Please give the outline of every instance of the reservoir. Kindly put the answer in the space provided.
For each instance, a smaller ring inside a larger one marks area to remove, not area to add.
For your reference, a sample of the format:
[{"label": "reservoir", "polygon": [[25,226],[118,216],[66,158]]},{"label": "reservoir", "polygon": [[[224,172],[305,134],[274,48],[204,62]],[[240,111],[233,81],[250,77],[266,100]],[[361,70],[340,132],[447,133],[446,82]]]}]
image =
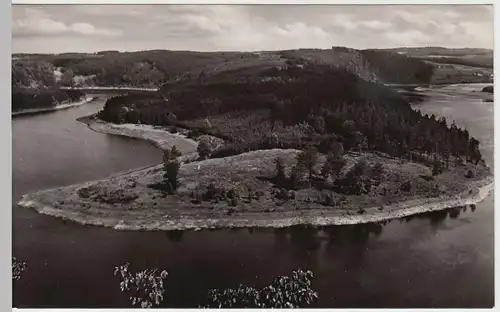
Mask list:
[{"label": "reservoir", "polygon": [[[491,308],[494,304],[494,210],[493,194],[474,208],[462,207],[396,220],[382,224],[315,228],[211,230],[179,232],[122,232],[106,228],[83,226],[15,206],[22,194],[104,178],[110,175],[161,162],[161,152],[147,142],[93,132],[75,119],[95,112],[105,104],[101,99],[85,105],[38,115],[15,117],[12,122],[13,255],[27,263],[28,268],[13,285],[13,305],[20,308],[130,308],[127,296],[119,291],[119,280],[113,276],[113,267],[128,261],[137,269],[156,267],[169,271],[165,307],[196,307],[210,288],[235,287],[240,283],[258,286],[267,285],[275,275],[286,275],[299,268],[312,270],[315,274],[313,285],[319,294],[318,306],[324,308]],[[470,134],[480,140],[483,155],[488,165],[493,166],[493,103],[482,101],[480,91],[485,85],[432,86],[421,90],[428,98],[414,107],[427,113],[445,117],[450,124],[454,119],[459,126],[466,126]]]}]

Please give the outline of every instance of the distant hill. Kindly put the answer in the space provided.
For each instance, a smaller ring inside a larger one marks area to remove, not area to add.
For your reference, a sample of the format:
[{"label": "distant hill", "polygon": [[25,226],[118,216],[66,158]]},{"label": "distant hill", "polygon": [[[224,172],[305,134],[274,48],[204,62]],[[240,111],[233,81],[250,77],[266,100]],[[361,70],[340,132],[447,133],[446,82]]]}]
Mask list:
[{"label": "distant hill", "polygon": [[[339,47],[324,50],[316,49],[304,49],[269,52],[201,52],[158,50],[134,52],[103,51],[92,54],[78,53],[68,53],[56,55],[35,55],[19,54],[13,55],[12,64],[13,74],[12,78],[13,84],[26,86],[39,85],[51,86],[59,84],[66,85],[76,84],[81,85],[123,86],[127,85],[139,87],[160,86],[164,83],[191,79],[209,75],[217,75],[221,73],[252,76],[255,71],[293,64],[313,64],[326,65],[345,69],[367,80],[385,83],[428,83],[431,79],[433,67],[423,62],[395,53],[384,51],[357,50]],[[53,75],[53,79],[48,78]]]},{"label": "distant hill", "polygon": [[400,48],[377,50],[378,51],[384,51],[401,54],[412,57],[430,61],[442,64],[452,64],[493,69],[493,50],[488,49],[466,48],[461,48],[453,49],[441,47],[420,47],[418,48]]},{"label": "distant hill", "polygon": [[403,53],[410,56],[433,56],[431,55],[439,56],[453,56],[457,57],[475,55],[493,55],[493,50],[489,49],[469,48],[456,48],[434,47],[414,47],[416,48],[400,47],[402,48],[382,49],[380,50],[396,53]]}]

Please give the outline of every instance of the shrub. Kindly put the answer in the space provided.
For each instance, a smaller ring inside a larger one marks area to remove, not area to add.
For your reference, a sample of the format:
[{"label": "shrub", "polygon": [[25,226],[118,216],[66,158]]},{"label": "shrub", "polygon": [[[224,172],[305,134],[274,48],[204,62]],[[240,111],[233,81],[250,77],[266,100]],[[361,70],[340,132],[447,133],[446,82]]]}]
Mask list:
[{"label": "shrub", "polygon": [[472,170],[468,170],[465,175],[466,178],[474,178],[475,176],[474,172]]},{"label": "shrub", "polygon": [[268,132],[270,133],[266,133],[259,144],[260,147],[266,149],[273,148],[277,148],[282,146],[282,143],[280,139],[276,133]]},{"label": "shrub", "polygon": [[327,206],[334,206],[335,204],[335,203],[334,199],[333,194],[329,193],[331,194],[326,194],[325,197],[324,204]]},{"label": "shrub", "polygon": [[327,157],[327,158],[322,168],[321,172],[322,176],[326,179],[330,176],[334,177],[338,177],[341,172],[343,167],[345,164],[345,160],[340,155],[332,153],[330,153]]},{"label": "shrub", "polygon": [[190,131],[187,134],[187,138],[194,139],[196,139],[202,135],[203,134],[199,131],[195,129]]},{"label": "shrub", "polygon": [[249,203],[251,203],[253,198],[254,193],[251,187],[249,187],[247,188],[248,194],[248,199]]},{"label": "shrub", "polygon": [[231,205],[231,206],[235,207],[236,206],[239,204],[239,198],[237,197],[233,197],[233,199],[232,197],[230,201]]},{"label": "shrub", "polygon": [[292,277],[282,276],[275,278],[271,284],[260,289],[252,287],[248,287],[241,284],[235,289],[227,289],[221,290],[217,289],[213,289],[208,292],[206,303],[199,308],[304,308],[310,306],[318,300],[318,293],[311,288],[314,276],[311,271],[296,270],[292,272]]},{"label": "shrub", "polygon": [[197,151],[199,155],[202,160],[209,158],[212,152],[212,149],[209,143],[207,138],[202,138],[199,143],[197,149]]},{"label": "shrub", "polygon": [[170,154],[173,159],[180,157],[182,154],[177,148],[174,144],[171,149]]},{"label": "shrub", "polygon": [[90,193],[88,188],[80,188],[77,192],[79,196],[79,197],[84,198],[88,198],[90,197]]},{"label": "shrub", "polygon": [[440,161],[436,160],[433,162],[432,169],[432,175],[435,176],[436,176],[442,173],[443,171],[443,165]]},{"label": "shrub", "polygon": [[209,184],[206,191],[203,195],[203,200],[225,200],[226,198],[226,192],[224,188],[218,187],[213,183],[212,183],[210,184]]},{"label": "shrub", "polygon": [[197,192],[191,196],[195,198],[191,201],[194,204],[201,204],[203,199],[203,197],[201,193],[200,192]]},{"label": "shrub", "polygon": [[227,193],[227,198],[231,200],[235,198],[239,198],[239,194],[237,190],[234,188],[230,189]]},{"label": "shrub", "polygon": [[407,180],[402,183],[400,187],[401,191],[409,193],[411,193],[411,194],[415,192],[415,185],[413,181],[411,180]]},{"label": "shrub", "polygon": [[383,174],[384,174],[384,168],[382,163],[378,162],[371,168],[371,179],[373,180],[374,184],[374,185],[378,185],[381,183]]},{"label": "shrub", "polygon": [[26,262],[21,261],[17,259],[15,258],[17,257],[12,257],[12,279],[15,280],[19,280],[22,272],[26,270],[27,268]]},{"label": "shrub", "polygon": [[285,201],[289,200],[289,195],[288,191],[284,188],[282,188],[277,191],[275,196],[276,196],[277,199],[285,200]]},{"label": "shrub", "polygon": [[114,275],[121,277],[120,287],[121,291],[127,293],[132,304],[132,306],[139,306],[142,308],[152,308],[154,305],[159,306],[163,301],[165,292],[164,281],[168,275],[167,271],[158,272],[158,269],[148,269],[135,273],[130,272],[129,268],[129,264],[128,262],[123,265],[116,267],[115,266]]}]

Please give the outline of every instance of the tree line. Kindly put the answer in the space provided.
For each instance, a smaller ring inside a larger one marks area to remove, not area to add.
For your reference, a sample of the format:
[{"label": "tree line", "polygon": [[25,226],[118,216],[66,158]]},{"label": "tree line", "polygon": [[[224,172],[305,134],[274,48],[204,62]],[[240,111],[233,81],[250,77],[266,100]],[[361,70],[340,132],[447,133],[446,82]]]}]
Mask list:
[{"label": "tree line", "polygon": [[11,105],[13,112],[33,108],[50,108],[64,101],[72,102],[77,101],[85,94],[78,90],[60,90],[56,88],[40,88],[36,89],[28,88],[12,88],[12,100]]}]

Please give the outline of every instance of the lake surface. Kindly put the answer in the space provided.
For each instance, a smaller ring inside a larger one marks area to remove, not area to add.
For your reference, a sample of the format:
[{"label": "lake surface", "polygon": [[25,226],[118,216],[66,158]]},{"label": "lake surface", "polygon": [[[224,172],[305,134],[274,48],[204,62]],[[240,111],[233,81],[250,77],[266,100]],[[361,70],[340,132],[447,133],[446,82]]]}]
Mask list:
[{"label": "lake surface", "polygon": [[[196,307],[211,287],[235,287],[240,282],[260,286],[269,283],[273,276],[290,274],[293,269],[312,269],[317,278],[313,282],[320,295],[319,307],[347,308],[491,308],[494,304],[494,216],[493,195],[473,209],[464,207],[392,221],[385,224],[316,228],[212,230],[197,232],[122,232],[104,228],[82,226],[36,213],[13,205],[13,255],[28,263],[28,269],[14,285],[14,306],[22,308],[50,307],[55,308],[129,308],[128,297],[119,291],[118,280],[112,275],[114,266],[130,260],[133,268],[161,267],[168,270],[166,307]],[[160,163],[160,152],[146,142],[96,133],[74,119],[96,111],[104,104],[101,100],[87,105],[47,114],[15,118],[12,124],[13,168],[13,203],[24,193],[101,178],[138,167]],[[417,106],[424,111],[445,116],[449,122],[455,119],[458,125],[467,125],[470,133],[481,141],[483,154],[488,164],[493,165],[493,103],[485,103],[470,89],[481,90],[482,84],[425,89],[425,93],[432,96]]]}]

